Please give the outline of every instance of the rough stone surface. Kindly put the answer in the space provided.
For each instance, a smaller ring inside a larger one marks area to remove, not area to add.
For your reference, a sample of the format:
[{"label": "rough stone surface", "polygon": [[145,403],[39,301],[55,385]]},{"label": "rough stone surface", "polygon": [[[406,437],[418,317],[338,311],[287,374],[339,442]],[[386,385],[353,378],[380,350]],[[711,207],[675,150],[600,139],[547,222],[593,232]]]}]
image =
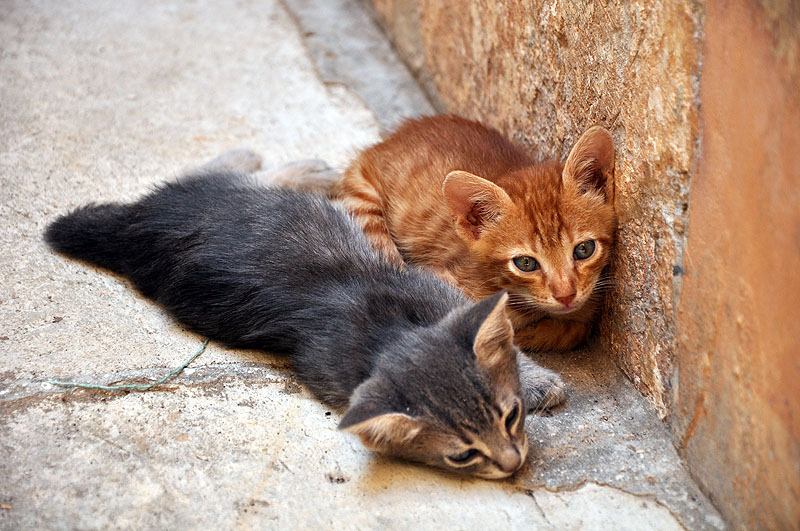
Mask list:
[{"label": "rough stone surface", "polygon": [[[227,350],[213,343],[178,379],[156,392],[108,393],[63,390],[45,382],[51,378],[100,383],[152,381],[187,359],[202,342],[137,294],[124,279],[50,253],[39,240],[45,224],[56,215],[87,201],[129,200],[156,183],[234,147],[249,146],[264,154],[266,166],[314,156],[342,166],[354,151],[379,137],[377,114],[390,116],[391,106],[368,107],[341,82],[326,84],[319,75],[332,65],[313,65],[301,34],[325,32],[279,2],[136,2],[32,0],[0,3],[0,197],[0,509],[0,529],[232,528],[382,528],[637,529],[722,528],[722,520],[688,477],[662,423],[599,350],[546,361],[562,372],[573,391],[569,403],[551,416],[532,416],[527,424],[532,445],[529,465],[508,482],[456,478],[428,469],[376,457],[364,450],[355,438],[334,429],[339,418],[294,383],[285,360],[261,353]],[[398,78],[390,64],[373,58],[369,78],[379,85]],[[370,55],[379,45],[327,42],[336,53]],[[326,0],[329,17],[354,18],[352,2]],[[404,101],[425,101],[418,94]]]},{"label": "rough stone surface", "polygon": [[679,307],[678,384],[675,389],[673,425],[677,440],[699,482],[706,488],[730,522],[749,529],[791,529],[800,525],[800,316],[796,300],[800,292],[800,22],[800,5],[788,2],[737,2],[709,3],[706,20],[702,94],[702,159],[692,182],[689,233],[685,265],[685,279]]},{"label": "rough stone surface", "polygon": [[591,125],[602,124],[612,132],[616,149],[616,206],[620,220],[617,251],[611,268],[617,284],[610,292],[603,312],[600,338],[640,390],[647,395],[664,418],[668,415],[674,339],[674,295],[679,286],[685,226],[689,179],[696,147],[699,58],[702,9],[698,3],[686,0],[660,4],[614,0],[584,4],[567,0],[504,1],[482,0],[462,4],[432,0],[376,0],[372,3],[379,17],[395,34],[418,21],[421,40],[400,36],[394,38],[413,63],[424,57],[424,68],[446,110],[483,121],[499,128],[541,157],[564,159],[581,133]]}]

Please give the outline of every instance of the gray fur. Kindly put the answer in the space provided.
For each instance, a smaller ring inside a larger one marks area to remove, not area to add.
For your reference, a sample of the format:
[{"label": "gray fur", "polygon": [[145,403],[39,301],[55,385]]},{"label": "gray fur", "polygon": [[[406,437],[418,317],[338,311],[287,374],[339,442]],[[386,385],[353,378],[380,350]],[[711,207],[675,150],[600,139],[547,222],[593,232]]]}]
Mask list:
[{"label": "gray fur", "polygon": [[[226,152],[199,168],[199,172],[218,170],[227,170],[247,173],[260,185],[319,193],[325,195],[331,194],[335,185],[342,175],[329,166],[323,159],[307,159],[294,161],[272,169],[261,169],[261,156],[254,152],[246,149],[238,149]],[[559,375],[534,363],[523,354],[519,354],[519,374],[523,392],[530,412],[542,411],[562,404],[567,398],[566,386]]]}]

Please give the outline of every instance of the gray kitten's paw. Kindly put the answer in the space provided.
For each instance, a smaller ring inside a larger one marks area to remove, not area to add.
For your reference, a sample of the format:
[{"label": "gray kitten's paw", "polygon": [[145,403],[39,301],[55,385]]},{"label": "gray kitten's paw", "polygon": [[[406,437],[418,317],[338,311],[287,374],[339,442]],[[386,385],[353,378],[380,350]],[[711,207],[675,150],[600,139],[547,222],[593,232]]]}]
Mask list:
[{"label": "gray kitten's paw", "polygon": [[340,172],[328,166],[325,161],[318,159],[310,159],[292,162],[276,168],[257,172],[253,176],[260,182],[266,185],[327,194],[332,193],[334,187],[341,177]]},{"label": "gray kitten's paw", "polygon": [[204,171],[214,171],[225,170],[236,171],[250,174],[255,172],[261,168],[262,164],[262,157],[257,153],[248,149],[237,149],[227,151],[203,165],[197,170]]},{"label": "gray kitten's paw", "polygon": [[521,353],[518,353],[517,357],[519,370],[520,381],[527,404],[529,412],[542,411],[562,404],[566,399],[567,395],[566,386],[560,376],[556,373],[538,365]]}]

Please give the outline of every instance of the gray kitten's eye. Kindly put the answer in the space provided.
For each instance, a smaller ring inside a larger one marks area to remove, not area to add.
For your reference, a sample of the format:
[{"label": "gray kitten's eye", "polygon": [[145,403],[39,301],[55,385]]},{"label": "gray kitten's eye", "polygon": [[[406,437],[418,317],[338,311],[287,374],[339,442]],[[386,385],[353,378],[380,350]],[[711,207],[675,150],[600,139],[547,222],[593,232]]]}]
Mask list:
[{"label": "gray kitten's eye", "polygon": [[451,462],[458,464],[464,464],[475,456],[479,454],[479,451],[475,449],[470,449],[461,453],[448,457]]},{"label": "gray kitten's eye", "polygon": [[527,256],[523,256],[519,257],[514,257],[513,262],[518,269],[524,272],[529,272],[537,270],[540,267],[538,263],[534,258]]},{"label": "gray kitten's eye", "polygon": [[574,249],[573,255],[576,260],[583,260],[589,258],[594,252],[596,244],[594,240],[588,240],[577,245]]},{"label": "gray kitten's eye", "polygon": [[510,434],[512,427],[519,415],[519,411],[520,407],[518,402],[514,406],[507,416],[505,421],[505,425],[507,430]]}]

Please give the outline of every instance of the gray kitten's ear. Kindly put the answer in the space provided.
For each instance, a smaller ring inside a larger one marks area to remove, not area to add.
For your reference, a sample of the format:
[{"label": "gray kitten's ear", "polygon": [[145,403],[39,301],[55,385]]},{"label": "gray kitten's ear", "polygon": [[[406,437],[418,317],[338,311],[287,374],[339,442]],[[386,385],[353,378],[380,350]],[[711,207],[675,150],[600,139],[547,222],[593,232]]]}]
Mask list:
[{"label": "gray kitten's ear", "polygon": [[370,400],[357,400],[351,405],[340,422],[338,429],[347,431],[358,435],[363,445],[371,451],[382,451],[398,443],[402,443],[412,439],[422,430],[422,423],[405,414],[390,412],[385,412],[382,405]]},{"label": "gray kitten's ear", "polygon": [[502,292],[479,302],[474,309],[484,311],[489,310],[479,328],[475,337],[473,349],[479,364],[483,368],[492,371],[505,367],[511,360],[515,360],[513,346],[514,332],[512,324],[506,314],[505,309],[508,298],[508,293]]},{"label": "gray kitten's ear", "polygon": [[497,219],[513,204],[505,191],[493,183],[476,175],[463,171],[452,171],[445,178],[442,189],[444,197],[455,219],[455,225],[456,231],[462,239],[471,240],[479,239],[483,228]]},{"label": "gray kitten's ear", "polygon": [[612,137],[606,129],[600,126],[593,126],[583,133],[571,150],[563,169],[562,176],[563,183],[575,186],[582,194],[594,189],[603,194],[608,202],[613,202],[613,191],[614,149]]}]

